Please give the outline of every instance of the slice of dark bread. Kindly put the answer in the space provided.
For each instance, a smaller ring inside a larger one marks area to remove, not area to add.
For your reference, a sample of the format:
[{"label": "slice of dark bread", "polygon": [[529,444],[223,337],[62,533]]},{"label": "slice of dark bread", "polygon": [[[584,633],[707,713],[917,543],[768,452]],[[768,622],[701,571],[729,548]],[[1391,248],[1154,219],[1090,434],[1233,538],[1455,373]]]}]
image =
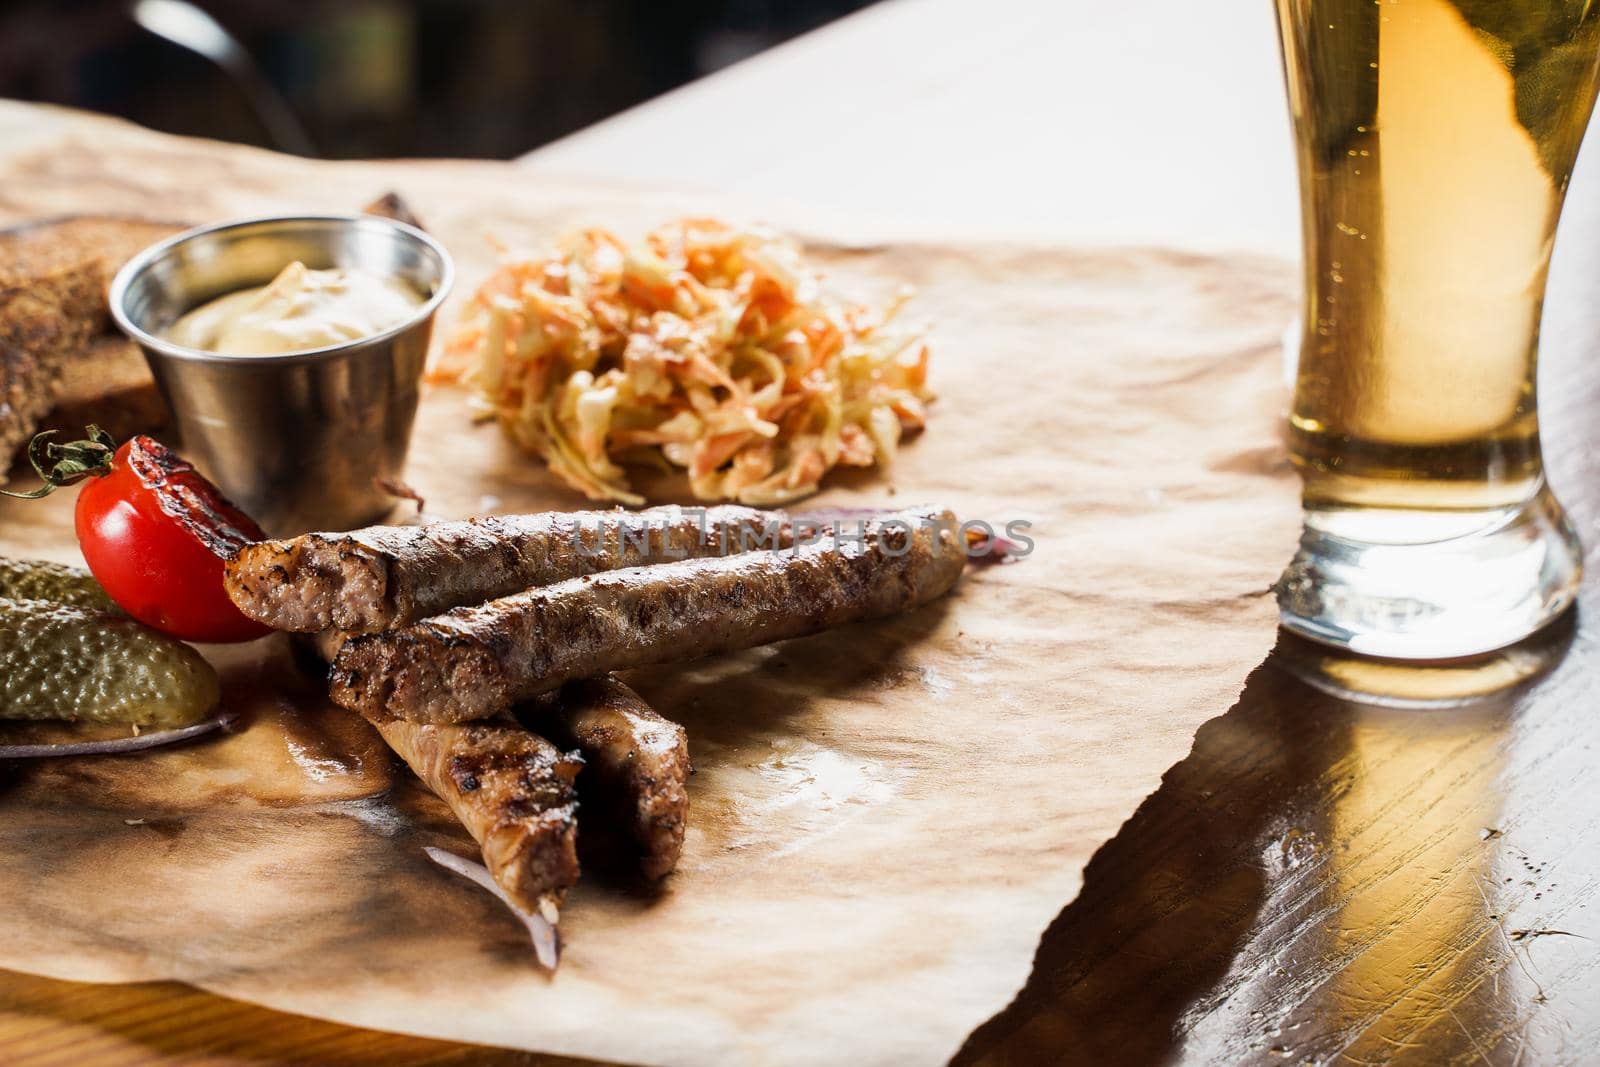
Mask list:
[{"label": "slice of dark bread", "polygon": [[[110,330],[106,291],[117,269],[142,248],[180,229],[173,224],[134,219],[87,216],[43,221],[0,232],[0,485],[47,415],[64,398],[71,401],[73,422],[87,414],[90,421],[145,427],[155,387],[137,351],[124,343],[92,343]],[[60,427],[77,437],[84,427],[62,422]],[[102,404],[91,403],[98,391]]]},{"label": "slice of dark bread", "polygon": [[92,339],[86,348],[68,357],[63,363],[54,407],[42,418],[39,429],[56,429],[63,439],[80,439],[89,424],[102,428],[119,442],[138,433],[154,433],[167,427],[170,417],[166,404],[155,384],[143,354],[133,342],[119,335],[108,334]]},{"label": "slice of dark bread", "polygon": [[36,241],[31,233],[0,243],[0,461],[0,484],[4,484],[9,459],[27,443],[44,413],[54,404],[62,363],[85,344],[104,314],[103,278],[97,260],[81,258],[46,241]]}]

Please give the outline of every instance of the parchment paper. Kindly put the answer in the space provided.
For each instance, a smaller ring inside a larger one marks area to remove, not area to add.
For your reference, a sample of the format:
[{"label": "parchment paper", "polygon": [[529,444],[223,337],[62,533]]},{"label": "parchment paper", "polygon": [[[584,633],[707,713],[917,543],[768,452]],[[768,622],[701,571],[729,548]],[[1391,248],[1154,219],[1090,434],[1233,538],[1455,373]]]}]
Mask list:
[{"label": "parchment paper", "polygon": [[[1037,551],[1020,563],[971,571],[956,595],[911,617],[633,678],[650,702],[688,727],[696,768],[684,864],[658,896],[603,878],[586,879],[563,912],[568,952],[553,978],[537,970],[520,927],[486,894],[422,858],[427,843],[471,854],[470,841],[355,720],[328,707],[276,638],[221,655],[230,701],[255,715],[248,732],[217,744],[140,758],[15,766],[0,773],[0,966],[96,982],[172,978],[282,1010],[409,1033],[642,1063],[899,1064],[939,1062],[1023,983],[1041,928],[1079,890],[1081,867],[1188,749],[1197,726],[1225,710],[1275,637],[1271,585],[1294,545],[1298,491],[1277,446],[1278,350],[1294,278],[1280,262],[1125,252],[874,244],[867,226],[840,232],[778,205],[766,217],[815,238],[814,253],[837,283],[881,294],[906,281],[919,289],[911,314],[933,320],[936,403],[928,432],[906,446],[892,474],[832,478],[817,505],[946,500],[965,516],[1032,519]],[[689,197],[555,186],[508,165],[459,163],[323,164],[160,136],[68,113],[0,104],[0,221],[89,210],[204,221],[269,210],[342,210],[397,187],[457,256],[463,296],[493,261],[484,233],[511,244],[594,223],[633,235],[680,212],[735,210]],[[459,392],[443,388],[424,401],[409,478],[441,515],[580,504],[490,427],[470,425]],[[74,560],[69,493],[44,502],[0,505],[0,552]]]}]

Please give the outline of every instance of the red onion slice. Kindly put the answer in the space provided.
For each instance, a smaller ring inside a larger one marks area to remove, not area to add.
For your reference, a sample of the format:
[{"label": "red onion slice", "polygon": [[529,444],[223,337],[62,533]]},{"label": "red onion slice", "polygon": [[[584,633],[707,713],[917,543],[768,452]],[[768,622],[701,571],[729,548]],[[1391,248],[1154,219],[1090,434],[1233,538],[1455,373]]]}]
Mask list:
[{"label": "red onion slice", "polygon": [[0,745],[0,760],[63,757],[93,755],[117,755],[141,751],[188,740],[230,728],[238,718],[236,713],[224,712],[202,721],[184,727],[104,740],[58,743]]},{"label": "red onion slice", "polygon": [[423,850],[433,862],[473,882],[494,895],[527,927],[539,963],[548,970],[555,971],[560,955],[560,940],[558,931],[552,921],[541,915],[526,911],[513,902],[495,881],[486,867],[441,848],[427,846]]}]

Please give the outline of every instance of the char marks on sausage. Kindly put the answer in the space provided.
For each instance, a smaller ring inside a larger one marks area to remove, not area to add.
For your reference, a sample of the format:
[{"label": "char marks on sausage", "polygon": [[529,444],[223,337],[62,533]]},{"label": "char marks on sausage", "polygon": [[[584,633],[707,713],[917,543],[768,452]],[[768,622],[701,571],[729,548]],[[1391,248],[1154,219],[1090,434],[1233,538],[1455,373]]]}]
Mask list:
[{"label": "char marks on sausage", "polygon": [[947,592],[957,582],[965,561],[952,514],[937,508],[894,513],[860,539],[831,541],[785,551],[767,551],[633,568],[574,579],[450,612],[397,630],[354,637],[340,648],[330,677],[333,699],[376,720],[399,716],[421,722],[453,722],[489,717],[568,682],[628,668],[687,660],[819,632],[845,624],[906,612]]},{"label": "char marks on sausage", "polygon": [[780,522],[781,515],[743,507],[723,506],[705,509],[657,508],[639,512],[601,511],[515,515],[414,526],[375,526],[345,534],[315,533],[246,546],[225,565],[225,584],[231,598],[248,617],[280,630],[311,633],[332,629],[363,634],[405,625],[448,610],[588,574],[679,559],[718,556],[739,551]]},{"label": "char marks on sausage", "polygon": [[583,762],[576,754],[563,752],[548,741],[513,722],[500,720],[462,724],[419,724],[396,719],[377,724],[383,738],[429,788],[443,800],[479,844],[488,870],[507,895],[522,909],[536,913],[544,902],[557,903],[580,876],[576,848],[578,802],[574,782]]},{"label": "char marks on sausage", "polygon": [[622,831],[636,848],[640,868],[647,877],[659,880],[675,868],[684,842],[689,806],[687,779],[691,771],[685,729],[658,714],[628,686],[613,678],[605,677],[569,683],[557,693],[520,711],[524,720],[562,746],[578,750],[585,763],[580,783],[587,812],[592,803]]}]

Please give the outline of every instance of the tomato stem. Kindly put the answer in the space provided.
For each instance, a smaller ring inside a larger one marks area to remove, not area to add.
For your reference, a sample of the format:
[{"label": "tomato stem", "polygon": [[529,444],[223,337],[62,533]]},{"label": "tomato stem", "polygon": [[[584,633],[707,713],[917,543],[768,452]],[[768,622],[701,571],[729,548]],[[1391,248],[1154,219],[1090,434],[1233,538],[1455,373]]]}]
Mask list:
[{"label": "tomato stem", "polygon": [[58,443],[51,440],[57,431],[49,430],[37,434],[28,446],[28,460],[44,484],[34,491],[17,492],[0,489],[0,495],[24,499],[37,499],[89,477],[103,476],[111,472],[116,442],[107,432],[92,424],[86,427],[86,440]]}]

